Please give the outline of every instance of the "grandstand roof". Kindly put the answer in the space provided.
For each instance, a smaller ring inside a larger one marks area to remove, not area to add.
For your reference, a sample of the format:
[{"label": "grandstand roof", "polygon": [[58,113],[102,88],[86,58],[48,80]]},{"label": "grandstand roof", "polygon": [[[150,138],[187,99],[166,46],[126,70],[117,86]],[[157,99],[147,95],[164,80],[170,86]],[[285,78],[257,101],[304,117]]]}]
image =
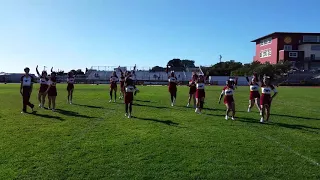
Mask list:
[{"label": "grandstand roof", "polygon": [[314,35],[320,35],[320,33],[304,32],[274,32],[266,35],[253,40],[250,42],[256,42],[262,39],[269,37],[273,35],[286,34],[299,34]]}]

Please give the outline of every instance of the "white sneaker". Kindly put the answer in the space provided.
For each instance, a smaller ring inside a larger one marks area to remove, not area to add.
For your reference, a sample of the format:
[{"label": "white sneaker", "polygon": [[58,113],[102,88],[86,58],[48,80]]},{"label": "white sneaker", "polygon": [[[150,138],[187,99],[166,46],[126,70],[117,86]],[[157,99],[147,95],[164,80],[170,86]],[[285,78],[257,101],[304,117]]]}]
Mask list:
[{"label": "white sneaker", "polygon": [[198,112],[198,108],[196,108],[195,110],[196,114]]},{"label": "white sneaker", "polygon": [[112,100],[109,100],[109,102],[112,102]]},{"label": "white sneaker", "polygon": [[129,112],[128,118],[131,118],[131,114]]},{"label": "white sneaker", "polygon": [[174,105],[174,103],[171,103],[172,108]]},{"label": "white sneaker", "polygon": [[252,109],[248,108],[248,112],[251,112],[251,110]]},{"label": "white sneaker", "polygon": [[187,106],[188,107],[191,105],[188,103]]},{"label": "white sneaker", "polygon": [[262,116],[262,111],[260,111],[260,116]]},{"label": "white sneaker", "polygon": [[227,114],[225,117],[225,120],[229,120],[227,119],[229,118]]},{"label": "white sneaker", "polygon": [[261,116],[260,123],[264,123],[264,121],[263,116],[262,118]]},{"label": "white sneaker", "polygon": [[126,112],[125,114],[126,118],[128,115]]},{"label": "white sneaker", "polygon": [[72,104],[72,102],[71,100],[69,104]]},{"label": "white sneaker", "polygon": [[40,109],[42,106],[42,104],[39,104]]},{"label": "white sneaker", "polygon": [[234,117],[231,118],[234,122],[235,118]]}]

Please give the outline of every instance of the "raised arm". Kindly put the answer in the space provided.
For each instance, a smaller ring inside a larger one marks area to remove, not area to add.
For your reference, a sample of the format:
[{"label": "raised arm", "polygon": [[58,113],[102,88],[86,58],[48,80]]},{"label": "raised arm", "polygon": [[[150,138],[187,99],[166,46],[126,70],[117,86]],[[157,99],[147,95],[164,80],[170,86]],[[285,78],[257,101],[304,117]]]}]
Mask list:
[{"label": "raised arm", "polygon": [[36,67],[36,72],[39,77],[41,76],[38,70],[38,64]]},{"label": "raised arm", "polygon": [[123,75],[123,72],[121,68],[120,67],[119,65],[118,68],[119,72],[120,70],[121,75]]},{"label": "raised arm", "polygon": [[53,72],[53,66],[51,69],[51,72]]}]

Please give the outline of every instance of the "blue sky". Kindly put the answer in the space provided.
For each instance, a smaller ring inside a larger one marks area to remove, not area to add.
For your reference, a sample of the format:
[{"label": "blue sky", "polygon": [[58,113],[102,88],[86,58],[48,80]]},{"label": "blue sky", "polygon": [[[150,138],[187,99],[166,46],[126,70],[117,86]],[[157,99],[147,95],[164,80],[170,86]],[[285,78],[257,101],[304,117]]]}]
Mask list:
[{"label": "blue sky", "polygon": [[20,72],[28,65],[33,73],[36,65],[49,67],[53,66],[57,69],[69,70],[94,66],[116,66],[121,65],[132,66],[136,63],[138,67],[151,67],[155,65],[165,66],[168,60],[173,58],[190,59],[195,60],[197,65],[208,65],[216,63],[220,53],[223,57],[223,61],[232,59],[243,62],[251,62],[254,54],[254,44],[249,41],[275,31],[319,32],[319,13],[320,1],[314,0],[270,0],[266,1],[258,0],[225,0],[221,1],[213,0],[0,0],[0,72]]}]

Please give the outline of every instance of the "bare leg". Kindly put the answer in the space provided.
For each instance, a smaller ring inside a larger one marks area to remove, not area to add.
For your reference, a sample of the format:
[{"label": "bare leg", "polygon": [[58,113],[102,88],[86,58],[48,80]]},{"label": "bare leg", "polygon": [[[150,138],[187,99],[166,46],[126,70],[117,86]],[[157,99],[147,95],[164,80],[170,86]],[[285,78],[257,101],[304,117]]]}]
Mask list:
[{"label": "bare leg", "polygon": [[264,105],[260,105],[261,111],[261,117],[260,122],[263,123],[264,121],[265,110],[265,106]]},{"label": "bare leg", "polygon": [[226,112],[225,119],[228,120],[229,114],[231,110],[230,105],[228,103],[224,105],[226,105]]},{"label": "bare leg", "polygon": [[187,107],[188,106],[189,107],[191,101],[192,95],[193,94],[189,94],[188,101]]},{"label": "bare leg", "polygon": [[114,89],[114,101],[116,101],[117,97],[117,89]]},{"label": "bare leg", "polygon": [[69,98],[71,104],[73,100],[73,88],[70,92],[70,100]]},{"label": "bare leg", "polygon": [[249,100],[249,103],[248,112],[250,112],[254,104],[254,100]]},{"label": "bare leg", "polygon": [[41,102],[43,108],[45,104],[46,94],[42,94],[41,98]]},{"label": "bare leg", "polygon": [[269,121],[270,113],[270,106],[268,105],[266,105],[266,121]]},{"label": "bare leg", "polygon": [[194,102],[194,106],[195,108],[196,104],[195,92],[192,96]]},{"label": "bare leg", "polygon": [[52,100],[52,96],[48,96],[48,109],[51,109]]},{"label": "bare leg", "polygon": [[56,96],[53,96],[52,99],[52,109],[55,110],[56,106]]},{"label": "bare leg", "polygon": [[236,111],[235,110],[235,103],[233,103],[235,102],[231,103],[232,115],[233,120],[234,120]]},{"label": "bare leg", "polygon": [[260,100],[260,98],[256,98],[255,101],[255,103],[260,113],[261,113]]},{"label": "bare leg", "polygon": [[72,91],[68,90],[68,98],[67,96],[68,100],[68,104],[70,101],[70,96],[71,92]]}]

